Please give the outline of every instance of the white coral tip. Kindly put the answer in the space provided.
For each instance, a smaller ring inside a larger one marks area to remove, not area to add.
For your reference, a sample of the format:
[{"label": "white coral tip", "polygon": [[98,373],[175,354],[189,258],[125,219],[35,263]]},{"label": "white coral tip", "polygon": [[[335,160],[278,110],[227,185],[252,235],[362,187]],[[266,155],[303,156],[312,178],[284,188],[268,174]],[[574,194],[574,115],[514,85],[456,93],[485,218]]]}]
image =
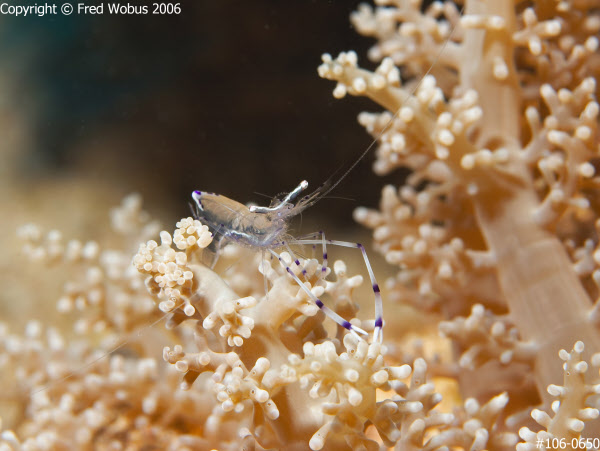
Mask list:
[{"label": "white coral tip", "polygon": [[461,162],[460,163],[462,168],[466,170],[470,170],[474,168],[475,166],[476,160],[474,155],[472,154],[466,154],[461,158]]},{"label": "white coral tip", "polygon": [[454,143],[455,139],[454,136],[450,130],[446,129],[442,129],[438,134],[438,140],[442,145],[446,146],[450,146]]},{"label": "white coral tip", "polygon": [[338,83],[335,88],[334,87],[333,94],[334,98],[339,99],[341,99],[346,96],[347,92],[347,90],[346,86],[342,83]]},{"label": "white coral tip", "polygon": [[404,122],[407,123],[411,122],[414,118],[415,114],[414,110],[410,107],[402,107],[399,111],[398,117]]},{"label": "white coral tip", "polygon": [[318,433],[320,432],[318,432],[312,436],[309,442],[309,446],[311,450],[316,451],[321,450],[323,447],[325,442],[325,438]]},{"label": "white coral tip", "polygon": [[[21,449],[20,444],[18,439],[16,435],[13,431],[9,430],[6,430],[1,432],[0,437],[2,440],[8,442],[13,445],[17,445],[19,447],[16,449]],[[13,448],[9,448],[7,449],[11,449]]]},{"label": "white coral tip", "polygon": [[208,330],[212,329],[215,325],[216,324],[215,319],[215,315],[211,313],[205,318],[202,324],[203,328]]},{"label": "white coral tip", "polygon": [[270,360],[265,357],[260,357],[256,362],[254,366],[253,371],[255,371],[261,374],[262,374],[267,371],[270,367]]},{"label": "white coral tip", "polygon": [[233,410],[235,406],[232,400],[230,399],[228,399],[223,402],[222,402],[221,406],[224,412],[229,412]]},{"label": "white coral tip", "polygon": [[408,377],[411,373],[412,369],[409,364],[405,364],[399,367],[393,367],[389,368],[392,378],[397,379],[404,379]]},{"label": "white coral tip", "polygon": [[501,16],[495,15],[488,17],[487,24],[491,29],[496,30],[501,30],[505,27],[506,23],[505,19]]},{"label": "white coral tip", "polygon": [[205,366],[209,364],[211,360],[210,355],[208,352],[201,352],[197,357],[198,362],[201,366]]},{"label": "white coral tip", "polygon": [[323,53],[321,56],[321,58],[322,62],[327,63],[328,63],[332,62],[332,58],[331,54],[327,53]]},{"label": "white coral tip", "polygon": [[490,407],[495,411],[498,412],[504,408],[507,404],[509,400],[509,398],[508,393],[504,392],[492,399],[489,403]]},{"label": "white coral tip", "polygon": [[383,89],[386,85],[386,78],[380,74],[374,74],[370,81],[373,88],[378,90]]},{"label": "white coral tip", "polygon": [[506,80],[509,74],[509,69],[505,62],[500,57],[495,57],[493,65],[493,74],[496,79],[500,81]]},{"label": "white coral tip", "polygon": [[189,367],[187,362],[182,360],[175,362],[175,367],[177,371],[184,373],[185,373],[188,371]]},{"label": "white coral tip", "polygon": [[350,382],[354,382],[358,381],[359,377],[359,372],[353,369],[348,369],[345,373],[344,375],[346,380],[347,380]]},{"label": "white coral tip", "polygon": [[503,351],[500,356],[499,359],[502,364],[508,364],[512,361],[514,354],[515,353],[511,350],[505,350],[507,351]]},{"label": "white coral tip", "polygon": [[472,398],[467,398],[464,403],[464,407],[466,411],[469,415],[475,415],[480,408],[480,406],[476,399]]},{"label": "white coral tip", "polygon": [[560,407],[561,402],[558,400],[552,401],[551,408],[554,413],[557,413]]},{"label": "white coral tip", "polygon": [[581,374],[585,373],[587,371],[588,367],[588,366],[587,362],[583,361],[579,362],[574,366],[575,371]]},{"label": "white coral tip", "polygon": [[584,428],[584,422],[576,418],[572,418],[567,421],[567,425],[570,430],[577,433],[581,432]]},{"label": "white coral tip", "polygon": [[583,408],[585,409],[581,409],[578,413],[580,419],[584,420],[584,421],[598,418],[600,412],[598,409],[594,408]]},{"label": "white coral tip", "polygon": [[473,450],[484,450],[488,448],[487,446],[490,432],[486,428],[481,427],[474,434],[475,438],[470,449]]},{"label": "white coral tip", "polygon": [[362,393],[358,390],[354,388],[350,388],[348,394],[348,399],[350,404],[355,407],[360,405],[363,399]]},{"label": "white coral tip", "polygon": [[161,244],[164,245],[170,246],[172,242],[172,238],[169,232],[165,231],[161,231],[160,234]]},{"label": "white coral tip", "polygon": [[266,403],[265,404],[265,410],[268,418],[272,420],[274,420],[278,418],[280,413],[277,407],[274,402],[271,400]]},{"label": "white coral tip", "polygon": [[536,440],[537,436],[538,435],[527,427],[523,427],[521,428],[520,428],[518,433],[520,437],[524,440],[528,442],[532,442]]},{"label": "white coral tip", "polygon": [[[586,141],[591,138],[592,134],[592,131],[590,127],[582,125],[577,127],[574,134],[577,138],[583,141]],[[580,172],[581,170],[581,166],[583,166],[587,163],[584,163],[584,164],[580,166]]]},{"label": "white coral tip", "polygon": [[254,398],[257,402],[261,403],[265,403],[269,398],[269,394],[266,390],[260,389],[256,389],[254,392]]},{"label": "white coral tip", "polygon": [[383,384],[388,381],[389,377],[389,376],[388,372],[384,370],[380,370],[372,375],[371,380],[375,385],[379,385]]},{"label": "white coral tip", "polygon": [[549,415],[545,412],[541,410],[537,409],[533,409],[531,413],[532,418],[539,424],[545,427],[548,427],[551,421],[551,419]]},{"label": "white coral tip", "polygon": [[540,93],[544,99],[548,98],[554,95],[556,93],[555,92],[551,85],[547,84],[543,84],[540,88]]},{"label": "white coral tip", "polygon": [[365,80],[361,77],[358,77],[353,80],[352,84],[352,88],[359,94],[361,94],[365,93],[367,88],[367,84]]},{"label": "white coral tip", "polygon": [[474,418],[464,422],[463,426],[463,430],[466,432],[470,435],[475,435],[477,431],[481,429],[482,428],[482,424],[480,420],[478,419],[474,419]]},{"label": "white coral tip", "polygon": [[311,342],[305,342],[303,346],[303,351],[306,357],[307,356],[311,356],[315,354],[315,345]]},{"label": "white coral tip", "polygon": [[423,408],[423,404],[420,402],[407,402],[404,407],[408,411],[412,413],[416,413],[421,411]]},{"label": "white coral tip", "polygon": [[562,396],[566,394],[566,388],[558,385],[551,384],[547,387],[547,391],[550,395],[555,396]]},{"label": "white coral tip", "polygon": [[189,304],[184,307],[184,314],[189,317],[192,317],[195,313],[195,308],[191,305]]},{"label": "white coral tip", "polygon": [[588,162],[585,162],[579,166],[578,171],[581,176],[585,178],[592,178],[595,174],[595,169],[593,165]]}]

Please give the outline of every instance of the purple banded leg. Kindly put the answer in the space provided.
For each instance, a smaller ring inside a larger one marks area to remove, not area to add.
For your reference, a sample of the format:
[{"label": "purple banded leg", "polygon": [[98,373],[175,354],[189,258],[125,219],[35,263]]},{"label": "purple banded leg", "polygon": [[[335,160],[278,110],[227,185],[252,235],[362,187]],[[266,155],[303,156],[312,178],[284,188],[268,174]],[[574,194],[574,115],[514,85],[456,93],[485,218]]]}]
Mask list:
[{"label": "purple banded leg", "polygon": [[321,272],[321,278],[324,278],[326,274],[328,262],[328,256],[327,252],[325,234],[323,231],[319,231],[321,238],[323,254],[323,260]]},{"label": "purple banded leg", "polygon": [[362,329],[352,324],[324,305],[322,301],[315,296],[298,277],[276,252],[271,249],[268,249],[271,254],[276,257],[282,266],[286,271],[297,283],[300,287],[315,303],[323,313],[342,327],[346,329],[362,341],[364,339],[357,334],[360,334],[368,335],[368,333]]},{"label": "purple banded leg", "polygon": [[301,268],[302,275],[303,275],[305,280],[308,280],[308,277],[307,272],[305,268],[301,266],[299,259],[296,256],[287,242],[283,243],[291,257],[295,264],[298,268]]},{"label": "purple banded leg", "polygon": [[[355,243],[333,240],[325,240],[328,244],[336,246],[352,248],[356,248],[360,250],[363,256],[369,275],[374,293],[375,301],[375,324],[373,340],[376,341],[382,342],[383,338],[382,332],[383,330],[383,304],[379,286],[377,282],[365,249],[363,245],[359,243]],[[296,241],[300,244],[319,244],[322,242],[318,240],[307,240],[301,239]]]},{"label": "purple banded leg", "polygon": [[319,237],[321,238],[320,242],[313,243],[313,250],[316,244],[321,244],[322,248],[322,256],[323,260],[321,270],[319,277],[322,280],[325,276],[327,271],[328,263],[328,256],[327,252],[325,234],[323,231],[320,231],[315,233],[309,234],[298,238],[297,241],[302,243],[302,244],[306,243],[305,239]]}]

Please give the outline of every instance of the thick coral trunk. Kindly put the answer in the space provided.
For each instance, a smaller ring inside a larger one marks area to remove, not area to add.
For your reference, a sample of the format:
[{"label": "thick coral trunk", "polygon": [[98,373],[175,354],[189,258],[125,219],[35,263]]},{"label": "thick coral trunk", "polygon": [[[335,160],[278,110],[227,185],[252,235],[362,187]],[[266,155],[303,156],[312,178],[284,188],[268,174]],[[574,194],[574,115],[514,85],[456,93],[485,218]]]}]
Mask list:
[{"label": "thick coral trunk", "polygon": [[[514,158],[510,168],[510,181],[499,174],[476,182],[480,190],[475,199],[475,208],[481,230],[489,248],[497,258],[497,276],[512,317],[524,340],[530,340],[540,347],[535,362],[536,383],[541,397],[546,401],[551,401],[546,389],[549,384],[562,384],[563,372],[557,361],[557,353],[561,348],[570,349],[577,340],[585,341],[587,353],[600,351],[600,334],[587,318],[592,303],[574,271],[570,259],[558,238],[535,223],[533,213],[539,202],[529,171],[522,159]],[[478,132],[477,147],[493,149],[503,147],[517,155],[522,152],[519,119],[522,114],[520,91],[514,64],[514,46],[511,38],[515,25],[515,13],[513,0],[491,1],[476,0],[466,2],[466,14],[503,17],[506,26],[500,31],[469,30],[465,33],[464,48],[471,57],[468,64],[461,67],[461,88],[474,89],[479,93],[484,120]],[[509,69],[505,79],[493,75],[494,61],[504,61]]]},{"label": "thick coral trunk", "polygon": [[529,190],[520,190],[498,206],[498,202],[492,204],[481,198],[476,204],[478,220],[488,245],[498,258],[497,273],[500,286],[509,307],[511,316],[518,328],[523,340],[532,340],[539,348],[535,362],[536,383],[541,397],[547,401],[552,400],[546,390],[548,384],[562,384],[563,372],[557,360],[558,350],[569,349],[578,339],[586,343],[586,355],[600,350],[600,334],[587,318],[592,303],[572,268],[572,264],[564,248],[556,236],[542,229],[534,223],[530,214],[537,201]]}]

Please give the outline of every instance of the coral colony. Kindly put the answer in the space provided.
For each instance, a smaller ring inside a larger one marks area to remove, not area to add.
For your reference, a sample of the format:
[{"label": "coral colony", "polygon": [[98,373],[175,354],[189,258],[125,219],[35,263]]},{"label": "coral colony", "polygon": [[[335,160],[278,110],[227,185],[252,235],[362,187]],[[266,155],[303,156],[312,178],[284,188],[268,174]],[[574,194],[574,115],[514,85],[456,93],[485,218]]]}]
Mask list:
[{"label": "coral colony", "polygon": [[[30,259],[63,267],[68,281],[57,308],[73,316],[76,335],[72,340],[52,326],[31,320],[22,334],[0,326],[0,364],[4,401],[12,405],[1,425],[0,450],[107,450],[166,449],[177,450],[304,449],[411,450],[594,449],[599,448],[600,270],[598,182],[598,96],[600,11],[596,0],[465,1],[463,15],[453,3],[436,2],[421,12],[420,2],[396,0],[361,6],[351,18],[357,31],[377,40],[368,57],[381,64],[372,72],[359,68],[355,52],[324,56],[319,75],[337,82],[333,96],[360,95],[373,99],[385,112],[360,114],[359,121],[378,141],[376,172],[384,174],[405,166],[412,172],[399,186],[384,186],[379,210],[356,209],[355,219],[373,230],[376,248],[399,271],[384,286],[387,328],[383,342],[361,340],[325,317],[309,296],[275,259],[267,260],[243,248],[225,247],[221,258],[244,261],[227,272],[216,273],[200,262],[213,234],[197,219],[183,218],[172,233],[163,231],[143,214],[139,197],[128,197],[111,218],[122,245],[118,251],[95,242],[64,241],[58,232],[43,233],[33,225],[19,230]],[[371,333],[375,324],[357,311],[355,290],[363,277],[348,275],[343,261],[335,262],[321,278],[321,260],[309,258],[291,266],[315,296],[328,295],[330,309]],[[453,350],[440,355],[402,335],[402,316],[392,314],[397,305],[409,305],[424,318],[424,330],[435,326]],[[292,255],[282,251],[282,259],[290,266]],[[102,359],[116,342],[122,347]]]}]

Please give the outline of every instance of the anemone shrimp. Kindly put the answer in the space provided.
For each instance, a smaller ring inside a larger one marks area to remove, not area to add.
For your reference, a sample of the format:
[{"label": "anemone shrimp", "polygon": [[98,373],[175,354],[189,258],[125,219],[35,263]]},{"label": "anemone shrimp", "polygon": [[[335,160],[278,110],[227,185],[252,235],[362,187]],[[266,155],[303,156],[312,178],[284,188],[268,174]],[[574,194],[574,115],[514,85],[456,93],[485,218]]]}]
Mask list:
[{"label": "anemone shrimp", "polygon": [[[293,258],[295,264],[300,268],[300,262],[295,256],[289,243],[300,244],[321,245],[323,251],[320,278],[326,276],[328,259],[327,244],[343,247],[360,249],[368,271],[375,299],[375,326],[373,340],[381,342],[383,325],[383,305],[379,286],[363,244],[336,240],[328,240],[322,231],[298,238],[291,237],[288,233],[290,219],[315,203],[330,191],[337,183],[332,186],[324,185],[313,192],[300,198],[295,204],[294,202],[308,186],[308,182],[304,180],[282,199],[274,199],[270,207],[252,206],[248,207],[238,202],[221,195],[194,190],[192,197],[195,203],[195,213],[199,220],[208,227],[217,238],[217,257],[222,244],[234,243],[243,247],[257,249],[269,253],[279,261],[286,271],[325,315],[347,330],[360,338],[358,334],[369,335],[366,331],[352,324],[324,304],[302,281],[274,249],[285,247]],[[306,270],[302,269],[303,277]],[[320,239],[311,239],[318,236]]]}]

